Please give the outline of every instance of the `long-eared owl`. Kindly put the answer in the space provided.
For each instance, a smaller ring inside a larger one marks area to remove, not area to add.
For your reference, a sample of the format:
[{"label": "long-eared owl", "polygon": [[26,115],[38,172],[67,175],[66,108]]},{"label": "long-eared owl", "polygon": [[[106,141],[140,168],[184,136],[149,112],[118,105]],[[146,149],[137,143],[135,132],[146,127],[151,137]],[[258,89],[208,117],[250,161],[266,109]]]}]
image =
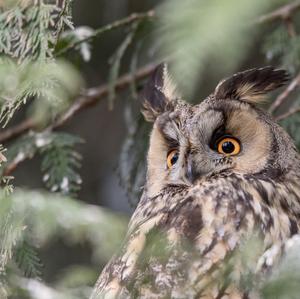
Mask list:
[{"label": "long-eared owl", "polygon": [[[267,93],[287,83],[288,77],[286,71],[267,67],[248,70],[234,75],[220,82],[213,93],[198,105],[192,105],[182,100],[170,78],[165,65],[160,65],[153,74],[141,95],[143,113],[147,121],[153,122],[147,161],[147,178],[143,194],[129,224],[127,235],[121,248],[104,269],[95,288],[92,298],[174,298],[235,299],[260,298],[259,285],[270,273],[283,254],[286,241],[298,234],[300,223],[300,159],[296,148],[288,134],[265,112],[257,106]],[[250,276],[255,285],[248,283]]]}]

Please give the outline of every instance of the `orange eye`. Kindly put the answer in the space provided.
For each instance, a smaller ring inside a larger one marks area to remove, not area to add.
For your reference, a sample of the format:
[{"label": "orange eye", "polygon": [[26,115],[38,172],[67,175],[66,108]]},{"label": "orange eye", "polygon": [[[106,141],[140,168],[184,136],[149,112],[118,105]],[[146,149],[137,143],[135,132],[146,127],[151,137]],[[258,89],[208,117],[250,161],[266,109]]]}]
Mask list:
[{"label": "orange eye", "polygon": [[177,149],[172,149],[174,150],[169,151],[167,157],[167,165],[169,169],[176,163],[179,157],[179,153]]},{"label": "orange eye", "polygon": [[230,137],[226,137],[217,142],[217,149],[219,153],[224,154],[228,156],[236,155],[240,153],[241,149],[241,147],[239,142],[237,139]]}]

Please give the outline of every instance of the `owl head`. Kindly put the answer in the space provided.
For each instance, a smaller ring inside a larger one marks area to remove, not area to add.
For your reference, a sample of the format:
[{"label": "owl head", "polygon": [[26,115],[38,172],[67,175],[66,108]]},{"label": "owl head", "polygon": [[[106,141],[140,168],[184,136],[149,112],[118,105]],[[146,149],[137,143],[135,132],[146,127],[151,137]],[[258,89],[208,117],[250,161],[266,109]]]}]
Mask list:
[{"label": "owl head", "polygon": [[256,106],[263,101],[266,94],[286,83],[288,79],[288,75],[285,71],[268,67],[248,70],[234,75],[220,82],[213,93],[198,104],[192,105],[184,101],[180,98],[164,64],[159,66],[154,72],[141,95],[142,109],[145,119],[154,123],[151,135],[148,154],[147,191],[149,195],[155,196],[164,188],[171,185],[181,185],[192,186],[196,181],[204,180],[217,175],[235,173],[257,176],[263,179],[280,179],[289,169],[298,165],[297,151],[289,136],[267,113]]}]

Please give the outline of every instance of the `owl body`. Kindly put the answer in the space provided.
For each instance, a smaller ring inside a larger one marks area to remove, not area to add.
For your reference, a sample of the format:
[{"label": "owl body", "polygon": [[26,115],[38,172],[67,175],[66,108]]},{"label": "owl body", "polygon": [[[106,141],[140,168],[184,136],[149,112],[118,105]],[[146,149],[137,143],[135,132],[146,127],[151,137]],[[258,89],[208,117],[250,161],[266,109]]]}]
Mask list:
[{"label": "owl body", "polygon": [[212,95],[198,105],[192,106],[180,100],[168,76],[165,66],[159,66],[146,87],[142,97],[145,118],[154,122],[148,155],[148,169],[145,190],[129,224],[127,236],[121,249],[104,269],[91,298],[180,298],[235,299],[260,298],[258,289],[244,282],[251,276],[258,284],[266,279],[284,252],[284,242],[298,233],[300,209],[300,164],[299,155],[289,136],[264,112],[255,106],[264,94],[282,85],[287,79],[286,72],[268,67],[239,73],[221,82]]}]

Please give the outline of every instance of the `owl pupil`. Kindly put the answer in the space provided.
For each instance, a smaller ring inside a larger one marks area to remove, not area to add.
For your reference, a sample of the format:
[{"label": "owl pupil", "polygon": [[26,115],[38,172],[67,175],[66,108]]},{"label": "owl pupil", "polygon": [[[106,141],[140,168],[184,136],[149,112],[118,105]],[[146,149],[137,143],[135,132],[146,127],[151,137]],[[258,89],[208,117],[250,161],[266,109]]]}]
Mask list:
[{"label": "owl pupil", "polygon": [[177,162],[178,158],[178,153],[175,153],[171,159],[171,164],[173,165]]},{"label": "owl pupil", "polygon": [[233,143],[229,141],[227,141],[222,144],[222,149],[224,153],[228,154],[232,153],[235,149],[235,147]]}]

